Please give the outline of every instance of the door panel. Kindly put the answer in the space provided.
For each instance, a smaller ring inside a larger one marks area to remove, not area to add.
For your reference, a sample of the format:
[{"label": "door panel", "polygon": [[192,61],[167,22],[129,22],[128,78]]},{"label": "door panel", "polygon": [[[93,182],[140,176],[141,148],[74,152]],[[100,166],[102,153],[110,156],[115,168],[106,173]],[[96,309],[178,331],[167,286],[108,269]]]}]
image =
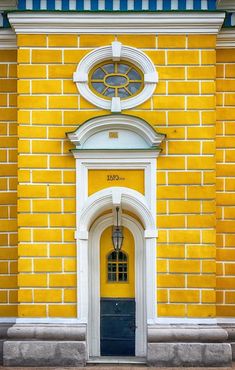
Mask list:
[{"label": "door panel", "polygon": [[124,299],[112,298],[114,299],[102,298],[101,301],[101,319],[100,323],[101,345],[101,356],[135,356],[135,299]]}]

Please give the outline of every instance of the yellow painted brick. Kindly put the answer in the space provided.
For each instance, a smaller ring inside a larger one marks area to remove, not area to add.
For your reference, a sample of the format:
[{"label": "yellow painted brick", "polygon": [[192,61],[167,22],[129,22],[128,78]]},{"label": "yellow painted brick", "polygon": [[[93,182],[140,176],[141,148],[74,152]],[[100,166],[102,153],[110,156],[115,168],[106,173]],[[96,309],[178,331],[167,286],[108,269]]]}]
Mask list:
[{"label": "yellow painted brick", "polygon": [[78,109],[78,97],[76,96],[52,96],[50,97],[49,98],[49,108],[59,108],[66,109],[71,108]]},{"label": "yellow painted brick", "polygon": [[[222,78],[226,77],[233,78],[235,77],[234,64],[228,64],[224,65],[218,65],[219,72],[220,71],[222,72],[216,77],[224,77]],[[224,69],[225,71],[225,76],[224,73]]]},{"label": "yellow painted brick", "polygon": [[48,77],[49,79],[54,78],[60,78],[58,79],[65,78],[71,78],[71,77],[76,70],[76,65],[72,64],[71,65],[67,64],[65,65],[48,65]]},{"label": "yellow painted brick", "polygon": [[[234,164],[217,164],[217,176],[221,176],[226,177],[234,176],[235,171],[235,167]],[[223,196],[226,196],[226,194],[218,194],[218,199]],[[233,198],[233,194],[231,194],[231,201]]]},{"label": "yellow painted brick", "polygon": [[139,48],[155,48],[156,46],[156,36],[154,35],[143,35],[137,34],[139,35],[118,35],[118,41],[124,44],[125,45],[127,45]]},{"label": "yellow painted brick", "polygon": [[17,58],[17,60],[19,64],[24,63],[30,63],[30,49],[18,49]]},{"label": "yellow painted brick", "polygon": [[33,300],[32,294],[32,290],[28,289],[19,289],[18,292],[18,301],[21,302],[32,302]]},{"label": "yellow painted brick", "polygon": [[[154,89],[154,94],[156,94],[159,95],[157,94],[163,95],[161,94],[166,94],[166,82],[164,81],[160,81],[156,86],[155,91]],[[151,102],[149,101],[150,105],[150,108],[148,109],[151,109]],[[139,107],[138,109],[140,109]]]},{"label": "yellow painted brick", "polygon": [[172,260],[170,261],[169,262],[169,271],[173,273],[191,273],[200,272],[200,261],[191,261],[183,260],[185,261],[176,260]]},{"label": "yellow painted brick", "polygon": [[168,295],[167,290],[163,289],[158,289],[157,294],[157,302],[162,302],[164,303],[168,301]]},{"label": "yellow painted brick", "polygon": [[199,302],[200,298],[199,293],[199,291],[195,290],[171,290],[170,293],[170,302],[177,303]]},{"label": "yellow painted brick", "polygon": [[57,197],[62,198],[71,197],[75,197],[75,185],[51,185],[49,189],[49,191],[50,197],[59,198]]},{"label": "yellow painted brick", "polygon": [[225,248],[223,249],[217,249],[217,260],[220,261],[233,261],[234,259],[235,253],[234,249],[230,248]]},{"label": "yellow painted brick", "polygon": [[64,212],[75,212],[76,210],[76,206],[75,199],[65,199],[63,200],[64,204]]},{"label": "yellow painted brick", "polygon": [[216,292],[213,290],[205,290],[203,291],[202,292],[202,303],[214,303],[216,300]]},{"label": "yellow painted brick", "polygon": [[200,123],[200,119],[199,112],[181,111],[177,111],[171,112],[171,110],[168,114],[168,121],[169,125],[193,125],[198,124]]},{"label": "yellow painted brick", "polygon": [[202,112],[202,124],[204,125],[213,124],[214,126],[216,117],[216,112],[214,111],[207,111]]},{"label": "yellow painted brick", "polygon": [[17,119],[17,112],[15,108],[0,108],[0,122],[1,120],[4,121],[16,121]]},{"label": "yellow painted brick", "polygon": [[0,67],[0,76],[1,78],[5,77],[6,79],[7,75],[7,64],[1,64]]},{"label": "yellow painted brick", "polygon": [[18,238],[19,242],[27,242],[31,241],[31,229],[18,229]]},{"label": "yellow painted brick", "polygon": [[229,208],[224,208],[224,219],[234,219],[235,217],[235,207],[227,207]]},{"label": "yellow painted brick", "polygon": [[74,289],[64,289],[64,302],[75,302],[77,301],[77,297],[76,290]]},{"label": "yellow painted brick", "polygon": [[204,213],[208,213],[210,212],[214,214],[215,212],[216,206],[215,201],[203,201],[202,206],[202,212]]},{"label": "yellow painted brick", "polygon": [[74,158],[70,155],[66,155],[62,156],[50,156],[50,168],[60,168],[62,169],[67,168],[75,168],[75,162]]},{"label": "yellow painted brick", "polygon": [[220,233],[229,233],[233,231],[234,229],[235,224],[235,220],[229,220],[219,221],[218,219],[216,226],[217,232]]},{"label": "yellow painted brick", "polygon": [[190,228],[210,228],[215,227],[216,220],[214,215],[196,215],[190,216],[191,215],[187,216],[187,226]]},{"label": "yellow painted brick", "polygon": [[234,92],[235,90],[235,81],[233,80],[219,80],[219,78],[216,82],[217,91],[228,92]]},{"label": "yellow painted brick", "polygon": [[67,287],[71,286],[72,287],[76,286],[76,274],[50,274],[49,279],[51,288],[52,287]]},{"label": "yellow painted brick", "polygon": [[157,192],[158,194],[158,199],[180,199],[184,198],[185,193],[185,189],[184,186],[158,186]]},{"label": "yellow painted brick", "polygon": [[18,164],[20,168],[46,168],[47,166],[47,156],[39,155],[20,155],[18,159]]},{"label": "yellow painted brick", "polygon": [[69,229],[63,229],[63,237],[65,242],[73,242],[74,240],[74,236],[75,228],[71,229],[73,228]]},{"label": "yellow painted brick", "polygon": [[188,199],[214,199],[215,197],[215,186],[195,186],[191,185],[193,186],[188,186],[187,193]]},{"label": "yellow painted brick", "polygon": [[59,244],[51,244],[50,247],[50,256],[55,257],[75,257],[76,255],[76,247],[75,243],[73,244],[63,244],[65,245]]},{"label": "yellow painted brick", "polygon": [[42,140],[32,141],[32,152],[35,153],[61,153],[61,143],[62,142],[58,141]]},{"label": "yellow painted brick", "polygon": [[[224,78],[225,76],[225,68],[229,67],[228,66],[227,64],[227,66],[222,64],[223,65],[217,64],[216,67],[216,77],[219,78]],[[231,76],[226,76],[229,77],[233,77]]]},{"label": "yellow painted brick", "polygon": [[47,286],[47,275],[45,274],[19,274],[18,277],[18,285],[22,287],[41,287]]},{"label": "yellow painted brick", "polygon": [[18,313],[17,312],[17,305],[12,305],[6,304],[8,305],[0,305],[0,317],[17,317]]},{"label": "yellow painted brick", "polygon": [[226,62],[230,63],[235,62],[235,51],[231,48],[229,49],[221,49],[217,50],[216,54],[217,58],[217,62]]},{"label": "yellow painted brick", "polygon": [[201,51],[201,63],[207,65],[205,64],[210,64],[215,65],[216,61],[216,52],[214,51]]},{"label": "yellow painted brick", "polygon": [[1,82],[0,88],[0,92],[7,92],[5,93],[16,92],[17,90],[17,80],[15,79],[2,79]]},{"label": "yellow painted brick", "polygon": [[62,260],[53,258],[55,259],[49,258],[51,259],[47,259],[43,258],[45,259],[35,259],[34,264],[34,271],[37,272],[57,272],[62,271]]},{"label": "yellow painted brick", "polygon": [[62,174],[61,171],[50,170],[46,171],[41,170],[37,171],[38,170],[33,170],[32,173],[32,178],[34,183],[61,183],[62,178]]},{"label": "yellow painted brick", "polygon": [[57,242],[62,240],[62,230],[60,229],[34,229],[33,232],[33,240],[36,242]]},{"label": "yellow painted brick", "polygon": [[5,163],[7,164],[1,164],[0,171],[0,175],[1,177],[6,176],[16,176],[17,169],[16,168],[15,164],[9,164]]},{"label": "yellow painted brick", "polygon": [[235,118],[235,109],[231,107],[221,108],[218,107],[217,110],[217,119],[220,120],[234,120]]},{"label": "yellow painted brick", "polygon": [[47,313],[46,312],[46,305],[41,305],[31,304],[25,305],[27,304],[20,304],[18,308],[18,313],[19,317],[39,317],[41,318],[46,317]]},{"label": "yellow painted brick", "polygon": [[47,102],[46,97],[42,96],[20,96],[22,95],[18,96],[18,108],[27,108],[31,109],[36,108],[46,108],[47,106]]},{"label": "yellow painted brick", "polygon": [[50,217],[50,226],[53,227],[75,227],[75,223],[76,219],[75,218],[75,214],[51,214]]},{"label": "yellow painted brick", "polygon": [[[228,94],[225,94],[225,105],[228,106],[234,106],[235,104],[235,94],[231,94],[232,93]],[[223,105],[222,103],[221,105]]]},{"label": "yellow painted brick", "polygon": [[0,52],[0,61],[3,62],[16,62],[17,54],[17,50],[6,50],[2,49]]},{"label": "yellow painted brick", "polygon": [[200,154],[200,142],[196,141],[183,141],[179,143],[178,141],[173,141],[168,143],[168,153],[171,154]]},{"label": "yellow painted brick", "polygon": [[225,303],[232,304],[234,304],[235,300],[235,292],[225,292]]},{"label": "yellow painted brick", "polygon": [[[8,247],[4,248],[5,247],[1,247],[0,250],[0,259],[3,260],[8,260],[17,259],[17,252],[16,248],[12,248]],[[3,241],[5,241],[4,239]],[[6,244],[5,242],[4,244]]]},{"label": "yellow painted brick", "polygon": [[215,317],[216,314],[215,307],[214,305],[209,305],[203,304],[205,305],[188,305],[187,310],[187,316],[190,317],[200,317],[204,318],[209,317]]},{"label": "yellow painted brick", "polygon": [[215,230],[203,230],[202,233],[202,242],[205,243],[213,243],[213,244],[215,243],[216,235]]},{"label": "yellow painted brick", "polygon": [[167,52],[168,56],[168,64],[171,65],[195,65],[199,64],[199,52],[197,51],[187,51],[183,50],[185,51],[169,51]]},{"label": "yellow painted brick", "polygon": [[185,157],[181,156],[183,157],[176,156],[178,157],[161,157],[161,155],[158,159],[158,169],[162,170],[167,169],[185,169]]},{"label": "yellow painted brick", "polygon": [[172,48],[185,48],[186,44],[186,36],[184,35],[158,35],[158,48],[165,48],[163,49]]},{"label": "yellow painted brick", "polygon": [[185,305],[179,304],[159,304],[158,307],[158,316],[162,316],[177,317],[185,317]]},{"label": "yellow painted brick", "polygon": [[62,51],[60,50],[42,49],[38,49],[34,50],[33,48],[32,53],[32,63],[61,63],[62,59]]},{"label": "yellow painted brick", "polygon": [[215,275],[205,275],[201,276],[193,275],[189,275],[187,278],[189,288],[214,288],[215,286]]},{"label": "yellow painted brick", "polygon": [[96,34],[94,38],[94,35],[86,34],[82,34],[84,35],[80,35],[80,39],[79,41],[80,47],[95,47],[104,46],[112,43],[115,39],[114,35],[102,35]]},{"label": "yellow painted brick", "polygon": [[185,67],[170,67],[166,66],[166,67],[159,66],[158,68],[159,78],[161,80],[184,80],[185,78]]},{"label": "yellow painted brick", "polygon": [[190,139],[214,139],[215,135],[215,128],[213,127],[188,127],[187,130],[187,138]]},{"label": "yellow painted brick", "polygon": [[17,224],[16,220],[1,220],[0,225],[0,232],[1,232],[8,231],[6,232],[16,231],[17,229]]},{"label": "yellow painted brick", "polygon": [[19,258],[18,263],[18,269],[19,273],[22,272],[32,272],[32,259]]},{"label": "yellow painted brick", "polygon": [[209,141],[211,142],[202,142],[202,154],[210,154],[214,155],[215,153],[216,146],[215,142]]},{"label": "yellow painted brick", "polygon": [[76,175],[75,171],[64,171],[63,176],[64,183],[75,183],[76,181]]},{"label": "yellow painted brick", "polygon": [[160,287],[181,287],[185,287],[185,277],[182,275],[175,275],[173,274],[169,275],[163,274],[159,274],[157,278],[157,286]]},{"label": "yellow painted brick", "polygon": [[223,303],[224,299],[223,298],[223,292],[219,291],[216,291],[216,303]]},{"label": "yellow painted brick", "polygon": [[35,124],[54,124],[58,125],[62,123],[62,112],[60,111],[43,111],[39,110],[41,111],[33,111],[32,114],[32,123]]},{"label": "yellow painted brick", "polygon": [[45,127],[40,127],[30,126],[32,127],[26,126],[20,126],[18,129],[18,131],[19,137],[28,138],[45,138],[46,136],[46,132],[47,128]]},{"label": "yellow painted brick", "polygon": [[215,92],[215,82],[202,82],[201,85],[201,93],[204,94],[214,94]]},{"label": "yellow painted brick", "polygon": [[2,93],[0,96],[0,106],[7,106],[7,95],[5,94],[3,95]]},{"label": "yellow painted brick", "polygon": [[31,46],[35,47],[38,46],[46,46],[46,42],[47,36],[44,34],[32,34],[28,35],[20,34],[18,35],[17,36],[17,45],[22,47]]},{"label": "yellow painted brick", "polygon": [[72,318],[77,316],[77,310],[75,305],[68,305],[62,304],[64,305],[49,305],[49,316],[54,317],[65,317]]},{"label": "yellow painted brick", "polygon": [[199,83],[197,82],[188,82],[184,81],[183,83],[181,82],[169,82],[168,85],[168,93],[171,94],[198,94],[199,92]]},{"label": "yellow painted brick", "polygon": [[66,80],[62,81],[63,83],[63,90],[64,94],[75,94],[77,97],[78,91],[76,85],[72,80]]},{"label": "yellow painted brick", "polygon": [[216,36],[214,35],[188,35],[188,48],[203,48],[210,49],[208,48],[215,49],[216,45]]},{"label": "yellow painted brick", "polygon": [[213,96],[191,96],[187,97],[187,105],[188,109],[214,109],[215,107],[215,97]]},{"label": "yellow painted brick", "polygon": [[160,228],[176,228],[180,227],[184,228],[185,226],[185,220],[184,216],[176,216],[169,215],[165,216],[159,216],[157,221],[159,229]]},{"label": "yellow painted brick", "polygon": [[67,272],[72,272],[76,271],[76,259],[71,259],[71,258],[69,259],[65,259],[64,262],[64,271]]},{"label": "yellow painted brick", "polygon": [[[26,111],[20,110],[18,112],[18,120],[19,124],[30,124],[31,119],[30,115],[30,111]],[[27,91],[28,94],[31,91]]]},{"label": "yellow painted brick", "polygon": [[0,303],[2,304],[3,303],[7,303],[8,301],[7,295],[7,291],[0,291]]},{"label": "yellow painted brick", "polygon": [[80,62],[80,60],[91,50],[83,50],[79,49],[77,50],[64,50],[64,63],[76,63],[76,64]]},{"label": "yellow painted brick", "polygon": [[33,200],[33,212],[41,212],[45,213],[52,212],[61,212],[61,201],[59,200]]},{"label": "yellow painted brick", "polygon": [[73,131],[78,127],[72,126],[68,127],[68,126],[65,127],[61,126],[59,127],[49,127],[48,130],[48,138],[53,139],[64,139],[66,136],[66,134],[69,130],[69,132]]},{"label": "yellow painted brick", "polygon": [[19,153],[30,153],[30,140],[21,140],[21,138],[18,142],[18,149]]},{"label": "yellow painted brick", "polygon": [[219,304],[216,308],[216,312],[218,317],[234,317],[235,315],[235,309],[234,305],[227,305],[219,306]]},{"label": "yellow painted brick", "polygon": [[170,230],[169,234],[169,241],[175,243],[199,243],[200,241],[200,231],[198,230]]},{"label": "yellow painted brick", "polygon": [[0,262],[0,268],[1,274],[7,274],[8,272],[8,262]]},{"label": "yellow painted brick", "polygon": [[235,235],[231,235],[227,234],[229,235],[225,235],[225,246],[228,247],[234,247],[235,243]]},{"label": "yellow painted brick", "polygon": [[21,212],[30,212],[31,210],[31,205],[30,200],[19,199],[17,204],[18,206],[18,211]]},{"label": "yellow painted brick", "polygon": [[18,248],[18,250],[19,256],[26,257],[40,257],[47,256],[47,245],[45,244],[20,244]]},{"label": "yellow painted brick", "polygon": [[[5,234],[0,234],[0,246],[4,246],[8,244],[8,236],[5,232]],[[0,251],[0,256],[4,254],[5,254],[5,257],[4,259],[7,259],[9,258],[6,258],[7,254],[3,253],[5,248],[1,248]]]},{"label": "yellow painted brick", "polygon": [[202,264],[202,272],[205,273],[215,273],[216,271],[216,266],[215,261],[203,261]]},{"label": "yellow painted brick", "polygon": [[0,218],[8,218],[8,206],[0,206]]},{"label": "yellow painted brick", "polygon": [[77,47],[78,45],[78,36],[74,34],[64,34],[65,35],[61,34],[57,35],[48,35],[48,46],[51,47],[57,47],[55,46],[62,47]]},{"label": "yellow painted brick", "polygon": [[19,214],[18,217],[18,226],[22,227],[26,226],[27,227],[32,226],[36,227],[43,226],[48,226],[48,223],[47,216],[39,214]]},{"label": "yellow painted brick", "polygon": [[62,85],[60,80],[46,80],[48,81],[40,80],[33,80],[32,83],[32,93],[35,94],[45,94],[43,93],[50,94],[60,94],[62,91]]},{"label": "yellow painted brick", "polygon": [[225,179],[226,189],[226,190],[233,191],[235,188],[235,179]]},{"label": "yellow painted brick", "polygon": [[168,183],[169,185],[184,184],[201,184],[201,173],[199,172],[169,172],[168,175]]},{"label": "yellow painted brick", "polygon": [[211,79],[209,80],[213,80],[215,79],[215,75],[216,69],[215,71],[215,66],[205,66],[201,67],[199,66],[196,66],[192,67],[188,67],[187,71],[187,75],[189,80],[195,79],[202,80],[200,79],[206,80]]},{"label": "yellow painted brick", "polygon": [[169,96],[154,96],[153,98],[154,108],[157,109],[184,109],[185,105],[184,104],[184,97],[182,96],[173,96],[175,97]]},{"label": "yellow painted brick", "polygon": [[31,79],[38,78],[47,78],[46,67],[45,65],[18,65],[17,72],[18,70],[18,78],[33,78]]},{"label": "yellow painted brick", "polygon": [[153,50],[155,51],[150,51],[146,50],[145,52],[150,58],[155,65],[164,65],[165,63],[165,52],[163,51]]},{"label": "yellow painted brick", "polygon": [[56,289],[35,289],[34,292],[34,302],[41,303],[55,302],[59,303],[62,302],[62,290]]},{"label": "yellow painted brick", "polygon": [[17,65],[15,64],[10,64],[9,67],[9,77],[12,78],[17,78]]},{"label": "yellow painted brick", "polygon": [[16,197],[16,192],[12,193],[6,192],[1,192],[0,195],[0,203],[1,205],[6,204],[10,205],[11,204],[16,204],[17,196]]}]

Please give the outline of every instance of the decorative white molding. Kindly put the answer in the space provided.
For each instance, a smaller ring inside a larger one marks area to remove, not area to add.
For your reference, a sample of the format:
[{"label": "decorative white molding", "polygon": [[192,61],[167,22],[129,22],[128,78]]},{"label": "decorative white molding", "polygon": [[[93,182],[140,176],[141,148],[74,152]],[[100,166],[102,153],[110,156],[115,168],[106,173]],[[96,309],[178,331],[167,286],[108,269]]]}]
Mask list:
[{"label": "decorative white molding", "polygon": [[108,34],[131,34],[135,33],[154,34],[158,33],[179,34],[203,33],[208,34],[218,34],[224,20],[225,12],[177,12],[133,13],[98,13],[92,14],[84,13],[70,13],[64,12],[60,13],[48,12],[29,12],[9,13],[8,16],[10,23],[17,33],[64,33],[95,34],[99,33]]},{"label": "decorative white molding", "polygon": [[1,29],[0,32],[0,49],[16,49],[17,47],[16,38],[16,34],[10,29]]},{"label": "decorative white molding", "polygon": [[[98,48],[87,54],[79,63],[76,71],[73,75],[73,79],[76,84],[79,91],[84,98],[93,104],[106,110],[110,110],[113,112],[119,112],[123,109],[129,109],[141,104],[151,97],[155,89],[158,78],[155,66],[149,57],[141,51],[133,47],[125,46],[118,42],[113,42],[112,45]],[[144,88],[140,93],[127,99],[113,98],[110,100],[104,99],[96,94],[90,89],[88,81],[88,76],[91,69],[96,65],[106,60],[111,60],[109,59],[128,61],[135,64],[144,74]]]},{"label": "decorative white molding", "polygon": [[[100,262],[100,238],[104,230],[113,224],[113,217],[111,213],[96,220],[90,231],[90,242],[88,247],[90,272],[89,296],[90,305],[89,303],[88,339],[90,356],[100,356]],[[122,214],[122,225],[131,231],[133,235],[135,244],[135,289],[136,311],[136,356],[146,356],[146,291],[148,287],[146,285],[146,268],[149,274],[149,267],[146,263],[146,255],[145,242],[143,236],[143,229],[137,221],[128,215]]]},{"label": "decorative white molding", "polygon": [[234,0],[217,0],[216,7],[217,5],[217,9],[222,10],[231,11],[235,11],[235,4]]},{"label": "decorative white molding", "polygon": [[235,48],[235,30],[234,28],[228,29],[224,28],[226,29],[222,29],[220,33],[219,33],[217,37],[217,41],[216,45],[217,49],[230,48]]},{"label": "decorative white molding", "polygon": [[0,5],[0,10],[6,10],[17,9],[17,0],[1,0]]},{"label": "decorative white molding", "polygon": [[[97,117],[89,120],[82,125],[75,131],[67,134],[67,135],[70,140],[76,147],[76,149],[87,149],[119,149],[123,150],[128,149],[152,149],[160,145],[166,136],[158,133],[145,121],[136,117],[128,115],[108,115],[106,116]],[[109,139],[109,133],[114,131],[118,133],[118,138],[114,139]]]}]

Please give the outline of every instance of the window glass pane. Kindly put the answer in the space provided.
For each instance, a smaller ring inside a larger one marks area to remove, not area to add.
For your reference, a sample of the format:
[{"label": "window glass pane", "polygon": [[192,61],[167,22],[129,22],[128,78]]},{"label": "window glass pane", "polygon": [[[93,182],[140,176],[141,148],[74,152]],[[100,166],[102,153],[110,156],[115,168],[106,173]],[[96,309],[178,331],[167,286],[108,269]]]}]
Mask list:
[{"label": "window glass pane", "polygon": [[98,68],[92,75],[91,79],[101,79],[101,80],[103,79],[105,75],[104,71],[100,68]]},{"label": "window glass pane", "polygon": [[104,93],[105,96],[110,97],[114,97],[115,95],[115,90],[112,88],[108,88]]},{"label": "window glass pane", "polygon": [[113,75],[106,78],[106,84],[110,86],[122,86],[127,84],[127,78],[125,76]]},{"label": "window glass pane", "polygon": [[[120,88],[119,90],[118,88],[118,96],[121,98],[126,98],[130,96],[130,92],[129,94],[128,91],[127,92],[124,88]],[[127,87],[128,89],[129,84]]]},{"label": "window glass pane", "polygon": [[141,80],[141,76],[140,75],[137,71],[132,68],[128,73],[128,77],[132,80]]},{"label": "window glass pane", "polygon": [[128,90],[133,94],[134,94],[140,89],[141,85],[141,83],[133,82],[135,83],[130,83],[128,86]]},{"label": "window glass pane", "polygon": [[93,81],[92,86],[97,92],[102,93],[104,91],[105,87],[105,85],[101,82],[96,82],[94,83]]},{"label": "window glass pane", "polygon": [[103,65],[103,69],[106,71],[108,72],[106,73],[113,73],[115,70],[115,65],[113,64],[105,64],[107,65]]},{"label": "window glass pane", "polygon": [[130,66],[128,65],[123,64],[119,64],[118,67],[118,72],[123,74],[127,74],[126,73],[130,68]]}]

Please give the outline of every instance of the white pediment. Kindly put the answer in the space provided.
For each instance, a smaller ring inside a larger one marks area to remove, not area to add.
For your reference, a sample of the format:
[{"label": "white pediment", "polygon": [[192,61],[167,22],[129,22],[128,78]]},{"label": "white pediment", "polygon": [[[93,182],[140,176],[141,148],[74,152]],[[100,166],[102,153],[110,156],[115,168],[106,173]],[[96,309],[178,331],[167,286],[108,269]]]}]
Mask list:
[{"label": "white pediment", "polygon": [[106,115],[108,116],[97,117],[86,122],[73,132],[67,133],[67,135],[71,142],[75,145],[77,150],[150,150],[154,150],[158,147],[165,137],[165,135],[157,133],[152,126],[151,126],[145,121],[139,118],[127,115]]}]

